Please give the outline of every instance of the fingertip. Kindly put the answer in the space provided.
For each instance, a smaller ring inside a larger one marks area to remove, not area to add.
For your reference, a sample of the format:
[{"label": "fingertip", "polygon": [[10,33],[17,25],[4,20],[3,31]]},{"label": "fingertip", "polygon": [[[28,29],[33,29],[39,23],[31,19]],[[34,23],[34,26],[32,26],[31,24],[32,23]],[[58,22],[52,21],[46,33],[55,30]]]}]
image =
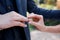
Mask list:
[{"label": "fingertip", "polygon": [[27,27],[27,25],[25,24],[21,24],[20,27]]}]

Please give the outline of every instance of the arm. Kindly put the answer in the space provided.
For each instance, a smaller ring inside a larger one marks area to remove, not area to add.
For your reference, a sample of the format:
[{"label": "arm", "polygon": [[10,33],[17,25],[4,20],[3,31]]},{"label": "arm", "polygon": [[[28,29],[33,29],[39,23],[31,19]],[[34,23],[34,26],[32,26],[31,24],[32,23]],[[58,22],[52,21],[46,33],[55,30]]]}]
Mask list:
[{"label": "arm", "polygon": [[[52,26],[46,26],[44,23],[43,17],[44,16],[35,14],[31,14],[27,17],[30,19],[34,19],[33,20],[29,20],[29,24],[34,25],[34,27],[35,27],[39,30],[45,32],[58,33],[60,33],[60,25]],[[36,19],[35,20],[35,18],[36,18]],[[40,20],[37,20],[38,19]],[[35,21],[36,20],[38,21]]]},{"label": "arm", "polygon": [[28,12],[33,13],[31,12],[38,14],[43,15],[44,18],[53,19],[60,19],[60,10],[47,10],[40,8],[38,8],[35,4],[33,0],[26,0],[28,1],[27,4],[27,8]]},{"label": "arm", "polygon": [[42,30],[40,31],[47,32],[56,33],[60,33],[60,25],[55,25],[57,26],[44,26],[46,27]]}]

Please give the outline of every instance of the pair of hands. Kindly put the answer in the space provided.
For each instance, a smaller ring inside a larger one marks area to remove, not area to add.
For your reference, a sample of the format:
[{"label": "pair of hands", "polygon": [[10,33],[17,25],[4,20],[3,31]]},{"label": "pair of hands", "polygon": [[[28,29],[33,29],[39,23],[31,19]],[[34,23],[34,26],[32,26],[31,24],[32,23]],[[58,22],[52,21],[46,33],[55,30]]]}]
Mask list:
[{"label": "pair of hands", "polygon": [[[44,26],[44,22],[43,22],[43,16],[40,15],[37,15],[37,14],[29,14],[28,17],[25,17],[13,11],[3,15],[0,15],[0,28],[2,30],[3,29],[9,28],[14,26],[27,27],[27,25],[25,24],[25,22],[29,22],[29,24],[31,24],[34,25],[37,28]],[[37,18],[36,20],[35,18]],[[34,19],[32,20],[32,19]],[[41,26],[41,25],[43,25]],[[38,19],[38,20],[37,20]]]}]

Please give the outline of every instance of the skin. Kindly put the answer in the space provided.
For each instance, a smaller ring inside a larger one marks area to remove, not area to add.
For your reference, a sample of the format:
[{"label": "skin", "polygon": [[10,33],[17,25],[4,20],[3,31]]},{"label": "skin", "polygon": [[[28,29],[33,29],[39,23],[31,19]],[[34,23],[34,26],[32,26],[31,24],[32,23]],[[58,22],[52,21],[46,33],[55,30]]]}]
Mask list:
[{"label": "skin", "polygon": [[[29,22],[29,23],[33,25],[39,30],[45,32],[49,32],[56,33],[60,33],[60,25],[52,26],[48,26],[44,25],[43,16],[41,15],[34,14],[30,14],[28,17],[28,18],[27,18],[13,11],[8,13],[7,13],[3,15],[0,15],[0,30],[1,30],[13,27],[14,26],[26,27],[28,26],[24,23],[27,22],[28,22],[28,19],[29,17]],[[33,20],[32,21],[32,19],[33,19]]]},{"label": "skin", "polygon": [[6,29],[14,26],[26,27],[28,26],[24,23],[27,22],[28,22],[28,18],[25,17],[21,15],[14,11],[7,13],[3,15],[0,15],[0,30]]},{"label": "skin", "polygon": [[[31,14],[27,17],[31,20],[29,20],[29,24],[33,25],[39,30],[43,32],[47,32],[56,33],[60,33],[60,25],[52,26],[48,26],[44,25],[43,17],[44,16],[35,14]],[[40,21],[37,20],[38,18],[39,20]],[[37,19],[34,19],[35,18]],[[36,20],[38,21],[35,21]]]}]

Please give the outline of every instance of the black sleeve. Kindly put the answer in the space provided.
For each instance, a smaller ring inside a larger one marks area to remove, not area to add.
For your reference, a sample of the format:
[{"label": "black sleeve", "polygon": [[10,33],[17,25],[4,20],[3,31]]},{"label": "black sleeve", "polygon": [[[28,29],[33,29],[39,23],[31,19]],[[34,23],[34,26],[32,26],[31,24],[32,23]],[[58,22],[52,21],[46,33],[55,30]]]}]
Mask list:
[{"label": "black sleeve", "polygon": [[35,4],[33,0],[27,0],[27,11],[31,13],[32,13],[32,12],[36,14],[43,15],[44,18],[51,19],[60,19],[60,10],[48,10],[40,8],[38,8]]}]

